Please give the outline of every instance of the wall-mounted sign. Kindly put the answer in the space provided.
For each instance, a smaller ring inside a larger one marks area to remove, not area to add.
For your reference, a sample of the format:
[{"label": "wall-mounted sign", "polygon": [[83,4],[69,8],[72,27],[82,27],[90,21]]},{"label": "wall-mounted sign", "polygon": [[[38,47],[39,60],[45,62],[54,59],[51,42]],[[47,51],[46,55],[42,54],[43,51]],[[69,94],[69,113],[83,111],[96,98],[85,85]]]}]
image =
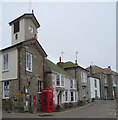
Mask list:
[{"label": "wall-mounted sign", "polygon": [[36,96],[33,96],[33,106],[36,106]]},{"label": "wall-mounted sign", "polygon": [[19,96],[19,93],[16,93],[16,96]]}]

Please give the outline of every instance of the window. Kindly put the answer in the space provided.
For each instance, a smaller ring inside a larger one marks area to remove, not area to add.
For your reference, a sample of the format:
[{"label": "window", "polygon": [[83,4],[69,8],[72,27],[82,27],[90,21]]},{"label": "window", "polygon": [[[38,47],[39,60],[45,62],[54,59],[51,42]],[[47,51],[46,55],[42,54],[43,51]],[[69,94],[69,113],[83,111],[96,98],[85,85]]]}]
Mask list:
[{"label": "window", "polygon": [[83,97],[85,97],[85,88],[83,88]]},{"label": "window", "polygon": [[74,80],[70,79],[70,88],[73,88],[73,81]]},{"label": "window", "polygon": [[42,81],[38,81],[38,92],[41,93],[43,88],[43,82]]},{"label": "window", "polygon": [[81,79],[83,83],[83,73],[81,73]]},{"label": "window", "polygon": [[26,70],[32,72],[32,54],[31,54],[27,52],[26,53]]},{"label": "window", "polygon": [[19,32],[19,21],[15,23],[14,24],[14,33]]},{"label": "window", "polygon": [[104,78],[104,82],[106,85],[107,81],[106,77],[104,77]]},{"label": "window", "polygon": [[16,41],[18,38],[18,34],[16,34],[15,37]]},{"label": "window", "polygon": [[97,98],[97,90],[95,90],[95,98]]},{"label": "window", "polygon": [[115,79],[112,79],[113,85],[115,84]]},{"label": "window", "polygon": [[8,69],[8,53],[5,53],[3,56],[3,71],[9,70]]},{"label": "window", "polygon": [[65,76],[61,75],[61,86],[64,86],[64,77]]},{"label": "window", "polygon": [[71,101],[74,101],[73,94],[73,92],[71,92]]},{"label": "window", "polygon": [[77,84],[75,79],[74,82],[74,88],[77,88]]},{"label": "window", "polygon": [[95,88],[97,88],[97,81],[95,79],[94,83],[95,81]]},{"label": "window", "polygon": [[58,73],[56,76],[56,85],[59,86],[60,86],[60,77]]},{"label": "window", "polygon": [[65,95],[65,101],[68,101],[68,92],[66,90]]},{"label": "window", "polygon": [[9,81],[5,81],[4,83],[3,81],[3,99],[5,99],[9,98]]},{"label": "window", "polygon": [[77,99],[77,92],[75,92],[75,102]]},{"label": "window", "polygon": [[87,74],[82,72],[81,75],[81,80],[82,82],[86,82],[87,84]]}]

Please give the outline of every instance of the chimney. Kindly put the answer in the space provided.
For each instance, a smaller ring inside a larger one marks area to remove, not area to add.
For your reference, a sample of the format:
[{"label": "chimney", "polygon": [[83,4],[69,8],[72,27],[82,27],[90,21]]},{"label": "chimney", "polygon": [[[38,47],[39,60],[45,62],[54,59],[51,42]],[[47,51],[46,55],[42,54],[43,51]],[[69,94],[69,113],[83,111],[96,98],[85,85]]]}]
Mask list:
[{"label": "chimney", "polygon": [[32,36],[32,39],[37,39],[37,35],[35,33],[33,38]]},{"label": "chimney", "polygon": [[34,14],[34,10],[32,10],[32,14]]},{"label": "chimney", "polygon": [[90,64],[90,75],[92,75],[92,66]]},{"label": "chimney", "polygon": [[61,57],[59,57],[59,62],[61,62]]},{"label": "chimney", "polygon": [[77,65],[77,60],[75,60],[75,64]]},{"label": "chimney", "polygon": [[109,69],[111,69],[111,66],[108,66]]}]

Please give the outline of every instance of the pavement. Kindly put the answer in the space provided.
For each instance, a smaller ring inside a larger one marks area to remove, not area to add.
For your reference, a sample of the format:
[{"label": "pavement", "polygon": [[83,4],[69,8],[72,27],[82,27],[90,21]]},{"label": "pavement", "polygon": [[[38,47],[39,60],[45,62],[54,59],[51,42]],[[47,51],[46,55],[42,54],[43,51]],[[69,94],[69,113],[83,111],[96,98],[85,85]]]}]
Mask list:
[{"label": "pavement", "polygon": [[41,113],[43,112],[33,114],[31,113],[19,113],[13,112],[9,113],[5,111],[3,111],[3,118],[116,118],[116,101],[114,100],[101,100],[97,101],[87,104],[83,106],[78,106],[78,107],[67,110],[60,112],[45,113]]}]

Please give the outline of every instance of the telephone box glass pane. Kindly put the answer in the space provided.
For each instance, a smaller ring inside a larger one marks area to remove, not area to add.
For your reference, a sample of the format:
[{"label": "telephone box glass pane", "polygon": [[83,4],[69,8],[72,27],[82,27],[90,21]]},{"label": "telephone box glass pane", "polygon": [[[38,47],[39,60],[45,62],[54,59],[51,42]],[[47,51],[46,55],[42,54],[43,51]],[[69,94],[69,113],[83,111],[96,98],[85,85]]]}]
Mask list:
[{"label": "telephone box glass pane", "polygon": [[46,109],[47,104],[46,101],[46,93],[44,93],[43,96],[43,109],[47,110]]},{"label": "telephone box glass pane", "polygon": [[52,93],[50,93],[50,109],[52,109]]}]

